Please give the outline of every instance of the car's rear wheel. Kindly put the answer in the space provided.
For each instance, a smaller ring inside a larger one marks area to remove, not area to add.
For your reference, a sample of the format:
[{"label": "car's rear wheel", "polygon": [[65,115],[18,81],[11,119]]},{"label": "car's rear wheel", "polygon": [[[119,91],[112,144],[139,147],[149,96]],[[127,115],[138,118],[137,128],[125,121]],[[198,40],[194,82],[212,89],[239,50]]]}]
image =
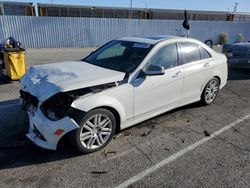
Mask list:
[{"label": "car's rear wheel", "polygon": [[109,143],[113,136],[115,132],[116,126],[116,120],[113,114],[113,113],[106,109],[100,109],[95,109],[88,112],[83,118],[79,126],[79,129],[76,130],[71,133],[70,136],[72,144],[76,147],[76,149],[83,153],[87,154],[88,153],[94,152],[103,148]]},{"label": "car's rear wheel", "polygon": [[218,96],[220,83],[218,79],[218,78],[215,77],[213,78],[208,82],[203,91],[201,97],[201,101],[204,105],[208,105],[212,103],[216,98]]}]

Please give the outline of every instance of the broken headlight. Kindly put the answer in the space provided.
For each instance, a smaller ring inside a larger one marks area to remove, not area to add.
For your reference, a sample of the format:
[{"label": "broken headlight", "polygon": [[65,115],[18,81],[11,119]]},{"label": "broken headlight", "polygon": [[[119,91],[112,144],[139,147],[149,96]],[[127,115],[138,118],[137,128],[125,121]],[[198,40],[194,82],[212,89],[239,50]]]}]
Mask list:
[{"label": "broken headlight", "polygon": [[72,102],[74,101],[75,97],[67,93],[59,93],[51,97],[44,102],[41,107],[41,110],[45,116],[49,119],[55,121],[64,118],[68,113],[71,107]]},{"label": "broken headlight", "polygon": [[[111,88],[116,86],[116,82],[111,82],[113,83],[109,83],[95,86],[87,88],[79,89],[72,91],[63,93],[59,93],[51,97],[44,102],[41,107],[41,110],[46,117],[51,120],[55,121],[63,118],[71,113],[73,109],[71,106],[72,102],[78,98],[79,97],[84,95],[88,93],[95,93],[100,92],[106,89]],[[79,114],[82,115],[82,112]]]}]

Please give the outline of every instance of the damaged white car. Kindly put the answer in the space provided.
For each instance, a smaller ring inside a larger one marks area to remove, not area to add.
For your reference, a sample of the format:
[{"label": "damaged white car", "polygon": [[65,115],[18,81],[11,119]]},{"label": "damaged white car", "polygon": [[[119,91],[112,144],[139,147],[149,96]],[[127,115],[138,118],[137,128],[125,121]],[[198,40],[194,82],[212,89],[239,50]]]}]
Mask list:
[{"label": "damaged white car", "polygon": [[150,37],[127,37],[114,40],[101,47],[81,61],[74,61],[35,66],[31,68],[21,80],[21,88],[20,92],[23,103],[23,108],[28,112],[30,123],[28,138],[41,147],[56,150],[59,140],[65,135],[69,136],[71,141],[76,148],[83,153],[88,153],[96,151],[104,147],[109,143],[116,131],[121,130],[178,107],[198,101],[208,105],[214,101],[219,91],[227,83],[227,60],[225,56],[214,51],[201,42],[194,39],[177,37],[157,36]]}]

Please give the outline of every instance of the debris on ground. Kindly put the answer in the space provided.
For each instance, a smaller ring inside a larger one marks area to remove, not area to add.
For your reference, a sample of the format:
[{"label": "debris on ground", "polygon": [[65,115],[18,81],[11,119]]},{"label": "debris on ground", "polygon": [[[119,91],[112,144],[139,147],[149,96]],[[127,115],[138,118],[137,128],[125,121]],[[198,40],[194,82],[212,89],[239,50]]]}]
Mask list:
[{"label": "debris on ground", "polygon": [[149,135],[152,131],[148,131],[144,132],[141,136],[141,137],[145,137]]},{"label": "debris on ground", "polygon": [[124,132],[124,136],[130,136],[132,134],[130,132],[126,132],[125,134]]},{"label": "debris on ground", "polygon": [[101,153],[105,155],[106,158],[109,154],[114,154],[118,152],[114,151],[108,151],[104,150],[104,151],[105,152]]},{"label": "debris on ground", "polygon": [[170,149],[168,148],[164,148],[165,151],[170,151]]},{"label": "debris on ground", "polygon": [[106,174],[108,172],[106,171],[93,171],[90,173],[95,174]]},{"label": "debris on ground", "polygon": [[107,156],[107,151],[105,149],[104,152],[101,154],[105,155],[106,158]]},{"label": "debris on ground", "polygon": [[239,130],[238,129],[233,127],[233,132],[239,132]]},{"label": "debris on ground", "polygon": [[175,134],[173,133],[168,134],[171,136],[175,136]]},{"label": "debris on ground", "polygon": [[113,139],[114,139],[118,138],[122,136],[122,133],[119,134],[114,136]]},{"label": "debris on ground", "polygon": [[152,128],[155,128],[156,125],[160,125],[161,124],[159,120],[155,119],[157,120],[151,120],[151,122],[150,123]]},{"label": "debris on ground", "polygon": [[223,165],[221,163],[217,162],[216,163],[217,165],[221,167],[223,167]]},{"label": "debris on ground", "polygon": [[206,129],[204,132],[205,136],[209,137],[210,135],[210,134]]},{"label": "debris on ground", "polygon": [[182,143],[185,143],[185,139],[181,139]]}]

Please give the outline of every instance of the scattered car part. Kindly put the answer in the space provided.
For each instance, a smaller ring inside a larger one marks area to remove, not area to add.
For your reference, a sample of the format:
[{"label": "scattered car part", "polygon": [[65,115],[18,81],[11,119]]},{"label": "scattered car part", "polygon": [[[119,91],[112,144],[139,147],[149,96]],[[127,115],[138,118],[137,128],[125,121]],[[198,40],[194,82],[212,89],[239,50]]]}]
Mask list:
[{"label": "scattered car part", "polygon": [[148,131],[144,132],[141,136],[141,137],[145,137],[149,135],[151,132],[152,131]]},{"label": "scattered car part", "polygon": [[209,137],[210,135],[210,134],[206,129],[204,132],[205,136]]},{"label": "scattered car part", "polygon": [[90,173],[95,174],[106,174],[108,172],[106,171],[93,171]]}]

